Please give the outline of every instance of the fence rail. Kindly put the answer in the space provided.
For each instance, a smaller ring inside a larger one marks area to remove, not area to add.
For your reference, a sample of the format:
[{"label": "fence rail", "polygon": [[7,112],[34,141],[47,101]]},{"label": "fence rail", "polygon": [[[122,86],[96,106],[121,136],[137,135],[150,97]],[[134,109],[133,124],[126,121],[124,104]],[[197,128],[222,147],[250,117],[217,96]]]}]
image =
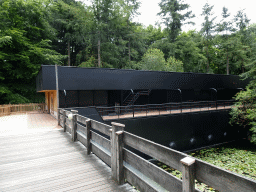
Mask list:
[{"label": "fence rail", "polygon": [[26,104],[14,104],[0,105],[0,116],[4,116],[19,113],[23,113],[32,111],[43,112],[45,111],[45,104],[43,103],[30,103]]},{"label": "fence rail", "polygon": [[220,100],[216,101],[206,101],[192,102],[172,103],[158,104],[136,105],[124,106],[102,107],[96,107],[97,110],[104,120],[105,119],[115,119],[128,118],[135,117],[148,116],[161,115],[178,113],[199,111],[224,109],[229,108],[233,105],[235,101],[233,100]]},{"label": "fence rail", "polygon": [[[119,184],[123,184],[125,180],[141,191],[173,191],[177,192],[184,191],[191,192],[200,190],[195,189],[195,179],[204,183],[219,191],[228,191],[232,192],[236,191],[243,192],[255,192],[256,188],[256,181],[239,175],[215,166],[190,156],[184,153],[177,151],[124,131],[124,125],[112,122],[110,126],[96,121],[80,115],[75,110],[67,111],[63,109],[58,109],[58,122],[64,129],[64,131],[69,130],[73,141],[79,140],[87,149],[87,156],[92,152],[105,162],[105,163],[111,167],[112,176]],[[134,153],[134,151],[138,150],[167,165],[182,172],[182,180],[179,179]]]}]

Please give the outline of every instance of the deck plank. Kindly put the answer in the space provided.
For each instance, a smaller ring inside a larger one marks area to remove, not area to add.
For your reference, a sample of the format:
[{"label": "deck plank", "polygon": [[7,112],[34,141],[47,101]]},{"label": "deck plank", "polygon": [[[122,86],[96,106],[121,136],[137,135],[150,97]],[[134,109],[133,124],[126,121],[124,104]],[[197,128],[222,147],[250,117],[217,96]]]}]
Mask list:
[{"label": "deck plank", "polygon": [[93,154],[86,156],[86,148],[78,141],[73,143],[69,134],[62,131],[64,130],[54,130],[31,134],[33,133],[20,135],[0,136],[0,191],[38,191],[85,191],[135,191],[129,184],[119,186],[111,178],[111,169],[96,156]]}]

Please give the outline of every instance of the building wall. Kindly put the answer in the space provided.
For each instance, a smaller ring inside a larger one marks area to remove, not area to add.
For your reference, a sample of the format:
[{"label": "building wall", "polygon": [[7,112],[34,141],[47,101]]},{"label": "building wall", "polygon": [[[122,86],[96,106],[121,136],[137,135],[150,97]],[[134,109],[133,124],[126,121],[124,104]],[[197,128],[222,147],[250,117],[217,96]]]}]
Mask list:
[{"label": "building wall", "polygon": [[77,107],[96,106],[107,106],[108,104],[108,91],[102,90],[83,90],[69,91],[71,90],[66,91],[66,95],[65,97],[64,91],[60,90],[59,93],[59,107],[62,108]]},{"label": "building wall", "polygon": [[[182,89],[180,90],[193,89],[204,89],[206,90],[211,88],[220,89],[230,89],[245,88],[250,79],[243,81],[241,77],[232,75],[203,74],[193,73],[164,72],[154,71],[125,70],[121,69],[88,68],[83,68],[62,66],[58,66],[58,84],[59,90],[127,90],[152,89],[173,90]],[[55,66],[42,66],[37,77],[37,91],[52,90],[56,90],[56,81]]]},{"label": "building wall", "polygon": [[[157,89],[159,90],[152,90],[149,95],[142,95],[138,98],[134,104],[136,105],[155,104],[159,104],[173,102],[182,102],[205,101],[229,100],[240,90],[236,89],[226,89],[215,91],[210,89],[206,90],[198,89],[199,90],[189,89],[184,89],[180,91],[176,90],[163,90]],[[59,90],[59,107],[62,108],[78,107],[97,106],[115,106],[115,103],[119,103],[120,105],[124,104],[124,101],[131,91],[129,90],[80,90],[72,91],[70,90],[66,91],[66,97],[63,90]],[[133,90],[136,92],[140,90]]]},{"label": "building wall", "polygon": [[[216,144],[244,138],[246,137],[246,132],[243,128],[236,125],[232,126],[229,124],[230,116],[230,110],[203,111],[199,112],[185,113],[166,115],[157,116],[141,117],[132,118],[115,120],[119,123],[125,124],[125,130],[131,133],[163,145],[177,150],[184,151],[191,150]],[[111,124],[111,121],[104,121],[108,124]]]},{"label": "building wall", "polygon": [[58,109],[57,102],[57,94],[56,90],[51,90],[49,91],[45,91],[45,98],[46,108],[48,112],[49,113],[56,118],[57,118],[57,107]]}]

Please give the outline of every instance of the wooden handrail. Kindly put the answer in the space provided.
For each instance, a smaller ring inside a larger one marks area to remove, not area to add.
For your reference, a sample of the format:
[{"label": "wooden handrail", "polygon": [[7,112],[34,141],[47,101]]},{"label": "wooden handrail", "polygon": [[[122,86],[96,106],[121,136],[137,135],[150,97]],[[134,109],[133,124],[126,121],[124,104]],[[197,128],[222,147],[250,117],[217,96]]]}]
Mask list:
[{"label": "wooden handrail", "polygon": [[[72,114],[77,116],[69,123],[64,123],[69,121],[64,113],[72,113],[63,109],[60,112],[60,122],[61,126],[67,125],[71,133],[75,122],[77,127],[76,132],[78,141],[79,141],[89,149],[87,154],[94,153],[111,167],[113,177],[119,184],[123,183],[125,179],[139,190],[144,191],[162,191],[166,190],[178,192],[182,190],[191,192],[200,190],[195,189],[195,179],[208,185],[220,191],[230,191],[253,192],[256,188],[256,181],[215,166],[203,161],[190,156],[186,154],[164,146],[122,130],[125,126],[121,124],[112,123],[112,126],[107,125],[77,114]],[[146,154],[164,163],[169,166],[182,172],[183,180],[179,179],[163,170],[152,163],[144,159],[133,153],[131,149],[137,150]]]},{"label": "wooden handrail", "polygon": [[0,116],[4,116],[16,113],[22,113],[30,111],[37,111],[44,112],[45,110],[45,104],[43,103],[28,103],[26,104],[14,104],[0,105]]}]

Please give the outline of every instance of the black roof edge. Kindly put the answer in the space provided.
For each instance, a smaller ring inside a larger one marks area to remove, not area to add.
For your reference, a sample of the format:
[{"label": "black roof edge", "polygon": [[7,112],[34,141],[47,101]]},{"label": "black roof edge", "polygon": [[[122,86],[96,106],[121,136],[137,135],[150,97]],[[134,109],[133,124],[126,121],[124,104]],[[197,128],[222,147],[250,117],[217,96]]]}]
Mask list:
[{"label": "black roof edge", "polygon": [[[231,75],[223,74],[215,74],[203,73],[187,72],[180,72],[164,71],[159,71],[143,70],[128,69],[124,69],[110,68],[101,68],[95,67],[87,68],[83,67],[71,66],[64,66],[58,65],[58,67],[76,68],[85,69],[96,69],[109,70],[113,70],[130,71],[138,71],[151,72],[168,73],[176,73],[193,74],[209,75],[213,75],[230,76],[238,76],[240,75],[235,75],[229,74]],[[55,67],[55,65],[41,65],[41,66],[40,70],[43,67]]]}]

